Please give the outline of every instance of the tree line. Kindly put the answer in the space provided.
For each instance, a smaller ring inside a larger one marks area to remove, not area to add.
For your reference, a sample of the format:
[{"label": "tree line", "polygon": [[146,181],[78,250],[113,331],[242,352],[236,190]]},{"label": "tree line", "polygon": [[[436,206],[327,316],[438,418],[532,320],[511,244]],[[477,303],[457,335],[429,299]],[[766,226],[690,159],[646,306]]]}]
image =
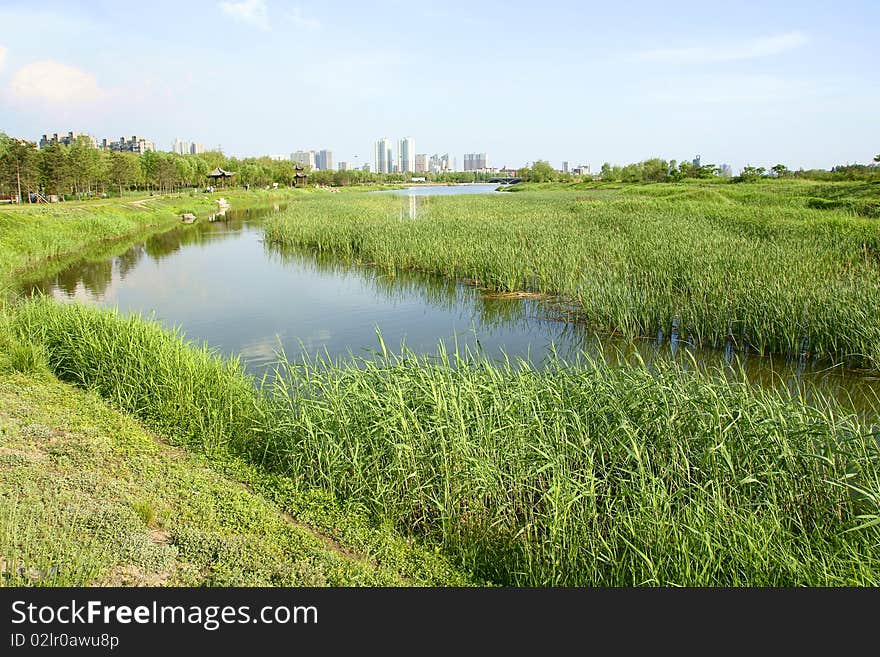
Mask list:
[{"label": "tree line", "polygon": [[[149,151],[142,154],[107,151],[95,148],[87,137],[82,136],[69,145],[53,144],[41,149],[33,142],[0,133],[0,198],[17,198],[27,202],[35,193],[45,197],[52,195],[67,199],[119,195],[132,191],[151,191],[169,193],[207,186],[207,174],[217,167],[236,173],[233,184],[255,187],[294,185],[297,170],[295,162],[264,157],[239,158],[228,157],[218,150],[195,155],[187,155],[158,151]],[[409,182],[414,173],[378,174],[362,170],[332,171],[308,170],[309,184],[341,186],[365,184],[389,184]],[[434,182],[482,182],[498,175],[481,172],[446,172],[435,174],[416,174]]]},{"label": "tree line", "polygon": [[[34,194],[73,198],[118,195],[134,190],[167,193],[206,186],[207,174],[217,166],[236,173],[235,184],[257,187],[293,185],[297,171],[295,162],[264,157],[240,158],[228,157],[218,150],[190,156],[152,150],[141,154],[95,149],[87,137],[81,137],[70,145],[54,144],[41,149],[33,142],[0,133],[0,198],[16,198],[27,202]],[[604,181],[641,183],[674,182],[692,178],[700,179],[717,178],[722,171],[713,164],[697,165],[692,162],[653,158],[622,166],[604,163],[597,177]],[[851,164],[835,166],[830,169],[790,170],[781,163],[768,168],[746,166],[732,182],[755,181],[767,177],[824,180],[880,180],[880,155],[876,155],[873,164]],[[342,171],[308,171],[310,184],[341,186],[368,184],[400,184],[410,182],[413,173],[380,174],[358,169]],[[516,171],[519,178],[532,182],[574,182],[585,178],[559,172],[546,161],[539,160]],[[431,182],[484,182],[499,177],[495,172],[444,172],[433,174],[415,174]]]}]

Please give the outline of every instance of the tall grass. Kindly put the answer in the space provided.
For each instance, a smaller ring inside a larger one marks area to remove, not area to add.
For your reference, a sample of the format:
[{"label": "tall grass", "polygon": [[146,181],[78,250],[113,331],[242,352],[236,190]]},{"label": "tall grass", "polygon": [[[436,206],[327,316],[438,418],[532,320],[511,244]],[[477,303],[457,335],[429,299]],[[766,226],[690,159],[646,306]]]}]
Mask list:
[{"label": "tall grass", "polygon": [[805,406],[727,378],[668,368],[610,367],[589,360],[534,369],[523,363],[500,364],[441,352],[432,358],[382,351],[375,360],[345,363],[281,361],[277,376],[256,388],[239,367],[148,322],[91,308],[35,300],[12,311],[11,330],[39,344],[57,375],[94,390],[154,428],[197,449],[233,451],[278,474],[289,485],[318,488],[363,507],[373,518],[440,548],[480,577],[510,585],[803,585],[880,584],[880,462],[876,429],[828,404]]},{"label": "tall grass", "polygon": [[428,198],[416,219],[401,218],[399,198],[337,195],[296,204],[267,224],[268,241],[334,255],[349,261],[373,264],[389,272],[414,269],[429,271],[503,291],[527,290],[558,295],[576,304],[585,322],[601,331],[621,333],[629,337],[651,335],[676,325],[684,338],[703,344],[724,344],[728,339],[766,353],[805,354],[818,359],[841,361],[851,366],[880,367],[880,227],[876,221],[839,211],[809,209],[807,202],[813,187],[778,185],[679,185],[578,188],[572,191],[526,191],[516,194]]}]

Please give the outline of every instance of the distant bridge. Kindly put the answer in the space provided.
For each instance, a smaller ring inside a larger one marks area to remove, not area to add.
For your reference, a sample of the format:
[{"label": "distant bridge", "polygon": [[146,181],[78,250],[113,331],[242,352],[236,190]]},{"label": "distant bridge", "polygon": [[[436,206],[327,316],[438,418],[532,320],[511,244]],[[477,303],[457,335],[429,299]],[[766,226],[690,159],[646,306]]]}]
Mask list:
[{"label": "distant bridge", "polygon": [[503,178],[499,177],[497,178],[493,178],[487,181],[490,183],[505,184],[517,184],[523,181],[521,178],[509,178],[505,177]]}]

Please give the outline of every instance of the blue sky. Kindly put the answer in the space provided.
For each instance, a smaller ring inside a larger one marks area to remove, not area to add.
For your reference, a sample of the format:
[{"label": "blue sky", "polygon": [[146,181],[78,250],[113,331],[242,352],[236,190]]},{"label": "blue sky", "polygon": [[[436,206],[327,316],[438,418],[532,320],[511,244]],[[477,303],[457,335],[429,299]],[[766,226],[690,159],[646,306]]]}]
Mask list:
[{"label": "blue sky", "polygon": [[880,2],[592,2],[289,2],[284,0],[118,1],[65,2],[0,0],[0,130],[34,139],[44,132],[86,131],[100,138],[143,133],[166,150],[177,135],[238,155],[285,154],[303,148],[334,150],[336,161],[368,162],[376,138],[414,135],[418,152],[451,152],[461,165],[463,152],[487,152],[490,166],[517,165],[538,159],[579,164],[625,163],[655,156],[685,160],[701,153],[703,162],[814,167],[868,160],[880,151],[880,71],[877,48]]}]

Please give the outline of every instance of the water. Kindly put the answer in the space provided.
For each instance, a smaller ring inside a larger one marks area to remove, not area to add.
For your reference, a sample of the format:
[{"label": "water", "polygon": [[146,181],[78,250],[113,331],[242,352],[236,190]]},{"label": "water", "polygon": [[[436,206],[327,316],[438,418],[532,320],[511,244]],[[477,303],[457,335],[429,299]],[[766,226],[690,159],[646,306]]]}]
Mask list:
[{"label": "water", "polygon": [[434,196],[472,194],[488,194],[495,193],[499,186],[497,183],[474,183],[470,184],[442,185],[426,185],[414,186],[396,190],[383,190],[372,193],[387,194],[396,194],[408,196]]},{"label": "water", "polygon": [[189,338],[205,341],[225,354],[239,354],[248,369],[259,375],[282,347],[290,357],[303,351],[339,359],[370,355],[379,349],[377,330],[391,349],[403,346],[420,353],[435,353],[441,339],[449,350],[480,349],[491,358],[522,357],[539,363],[554,350],[567,359],[583,351],[611,362],[676,358],[690,367],[740,362],[753,382],[768,386],[835,398],[854,409],[871,409],[879,386],[875,377],[822,367],[800,359],[769,358],[723,348],[716,350],[695,349],[676,332],[633,343],[597,335],[579,324],[566,321],[566,308],[545,299],[486,294],[481,290],[436,276],[410,273],[391,277],[377,271],[264,244],[262,222],[265,217],[284,208],[277,206],[229,210],[212,223],[202,216],[197,223],[158,234],[111,257],[85,258],[51,277],[24,283],[21,292],[41,292],[57,299],[118,308],[125,313],[151,314],[168,326],[181,326]]}]

